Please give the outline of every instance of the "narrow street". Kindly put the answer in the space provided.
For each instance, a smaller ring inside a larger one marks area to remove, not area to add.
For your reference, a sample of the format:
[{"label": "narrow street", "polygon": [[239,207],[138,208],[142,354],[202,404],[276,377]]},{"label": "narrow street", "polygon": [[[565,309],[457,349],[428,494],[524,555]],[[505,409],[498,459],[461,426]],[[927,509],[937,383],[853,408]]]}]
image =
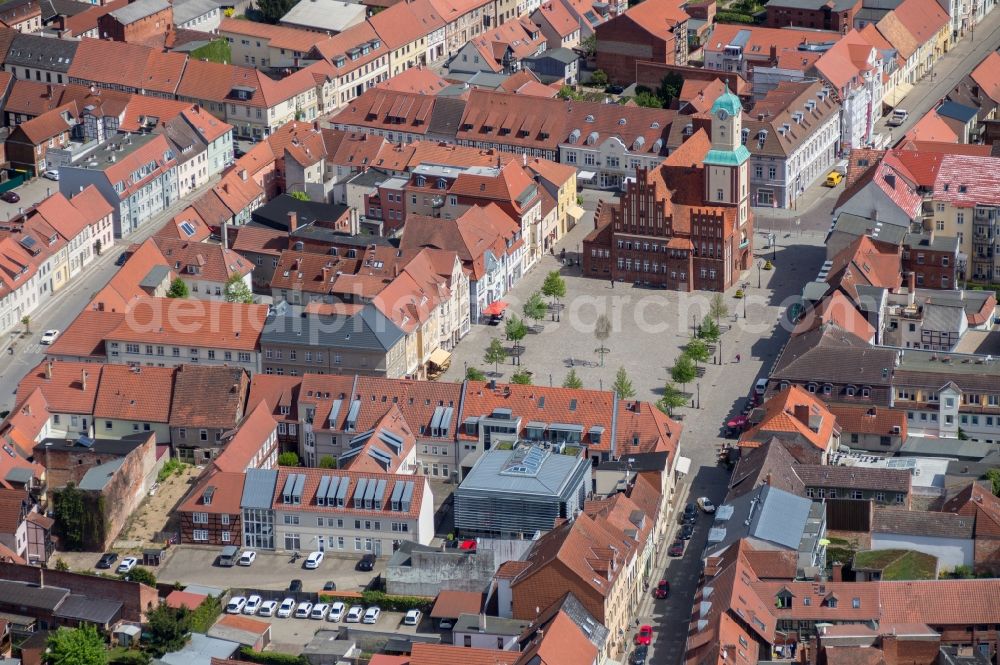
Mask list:
[{"label": "narrow street", "polygon": [[[0,338],[0,410],[10,410],[13,406],[18,383],[25,373],[44,358],[46,350],[39,342],[43,332],[49,328],[64,331],[89,301],[110,279],[119,268],[114,263],[123,250],[133,243],[140,243],[155,234],[165,222],[191,203],[201,193],[216,184],[218,177],[213,177],[209,183],[150,220],[134,234],[125,239],[117,239],[114,245],[103,250],[102,255],[89,264],[80,275],[31,314],[30,335],[22,338],[23,326],[18,325]],[[12,345],[14,350],[13,356],[7,351]]]}]

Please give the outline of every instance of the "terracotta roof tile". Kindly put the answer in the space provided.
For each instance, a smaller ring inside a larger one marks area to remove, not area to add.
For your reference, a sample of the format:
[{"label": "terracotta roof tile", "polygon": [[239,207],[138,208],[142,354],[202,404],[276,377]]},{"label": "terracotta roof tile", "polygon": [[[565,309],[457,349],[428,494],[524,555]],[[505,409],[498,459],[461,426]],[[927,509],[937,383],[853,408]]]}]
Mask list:
[{"label": "terracotta roof tile", "polygon": [[839,289],[826,297],[814,308],[810,308],[793,329],[792,335],[801,334],[826,323],[832,323],[866,341],[873,342],[875,338],[875,330],[867,320]]},{"label": "terracotta roof tile", "polygon": [[[819,399],[798,386],[793,385],[775,394],[763,404],[764,415],[761,421],[746,431],[740,439],[740,446],[754,447],[774,434],[794,434],[803,438],[823,452],[827,449],[837,428],[834,416]],[[797,415],[800,408],[805,409],[805,414],[811,422],[814,418],[820,420],[817,429],[813,430],[808,423],[802,422]]]},{"label": "terracotta roof tile", "polygon": [[168,606],[175,609],[179,609],[186,606],[189,610],[197,609],[207,597],[207,595],[183,591],[184,590],[175,589],[169,593],[164,602]]},{"label": "terracotta roof tile", "polygon": [[906,137],[911,140],[952,143],[958,143],[958,137],[954,130],[933,110],[926,114],[906,133]]},{"label": "terracotta roof tile", "polygon": [[196,345],[235,350],[253,351],[258,348],[260,335],[268,309],[268,305],[248,305],[215,301],[176,300],[165,298],[143,298],[132,305],[126,321],[106,337],[114,341],[188,346]]},{"label": "terracotta roof tile", "polygon": [[990,489],[974,481],[953,498],[946,502],[942,509],[944,511],[974,517],[975,521],[975,538],[995,538],[1000,537],[1000,497],[993,495]]},{"label": "terracotta roof tile", "polygon": [[17,125],[29,141],[36,145],[40,145],[50,139],[69,132],[76,121],[79,114],[75,101],[42,113],[36,117]]},{"label": "terracotta roof tile", "polygon": [[457,618],[463,614],[478,614],[482,611],[483,599],[483,594],[478,592],[470,592],[444,589],[439,592],[430,614],[431,618]]},{"label": "terracotta roof tile", "polygon": [[[752,585],[754,591],[762,601],[769,604],[772,613],[778,620],[801,620],[847,622],[851,621],[860,622],[880,619],[881,612],[879,586],[873,583],[837,582],[828,582],[824,584],[809,582],[786,581],[784,582],[759,582]],[[777,607],[775,600],[782,591],[789,593],[792,597],[791,606],[786,608]],[[809,599],[809,604],[805,605],[805,599]],[[854,607],[856,598],[858,607]]]},{"label": "terracotta roof tile", "polygon": [[882,607],[882,623],[925,623],[930,626],[973,625],[993,622],[1000,613],[1000,579],[971,579],[961,580],[908,581],[904,582],[879,582],[879,594]]},{"label": "terracotta roof tile", "polygon": [[[277,422],[298,423],[297,409],[303,377],[284,376],[260,374],[256,374],[252,377],[246,410],[251,411],[262,401],[266,402],[271,409],[271,414]],[[287,413],[282,413],[282,407],[287,408]],[[315,376],[310,374],[306,376]]]},{"label": "terracotta roof tile", "polygon": [[[420,514],[425,491],[430,492],[429,484],[423,476],[416,476],[376,473],[357,472],[316,468],[288,467],[280,467],[273,504],[274,508],[278,509],[282,506],[281,499],[281,490],[289,473],[305,475],[305,480],[301,503],[296,509],[300,511],[326,513],[334,512],[338,515],[396,517],[416,518]],[[361,479],[370,480],[387,480],[389,487],[381,509],[368,509],[349,507],[332,509],[315,504],[315,496],[322,477],[333,475],[347,480],[349,484],[346,496],[353,497],[357,484]],[[393,482],[399,481],[414,482],[413,495],[409,512],[392,511],[390,501]]]},{"label": "terracotta roof tile", "polygon": [[872,514],[871,533],[893,534],[909,536],[972,539],[974,532],[974,521],[972,517],[960,514],[922,511],[913,511],[903,508],[876,506]]},{"label": "terracotta roof tile", "polygon": [[278,256],[289,247],[288,234],[274,229],[259,227],[245,226],[234,230],[236,236],[231,245],[233,250],[238,252],[257,253]]},{"label": "terracotta roof tile", "polygon": [[157,234],[152,238],[170,267],[180,275],[197,278],[201,280],[222,284],[234,276],[244,277],[252,272],[253,266],[247,259],[230,249],[226,249],[219,245],[199,242],[187,239],[179,239]]},{"label": "terracotta roof tile", "polygon": [[513,661],[517,654],[507,651],[450,645],[421,643],[413,642],[410,658],[410,665],[454,665],[459,662],[465,665],[498,665],[498,659]]},{"label": "terracotta roof tile", "polygon": [[53,357],[106,359],[105,339],[107,334],[119,326],[124,320],[125,314],[121,312],[108,312],[89,309],[85,309],[80,313],[47,350],[47,356]]},{"label": "terracotta roof tile", "polygon": [[838,424],[845,435],[854,433],[884,436],[901,436],[904,441],[907,436],[906,411],[879,406],[859,406],[840,404],[831,404],[827,406],[835,416]]},{"label": "terracotta roof tile", "polygon": [[[23,377],[18,385],[17,395],[15,403],[19,404],[29,396],[36,388],[42,391],[49,409],[53,413],[92,415],[103,366],[91,363],[77,362],[43,361]],[[84,386],[83,373],[87,373],[87,380]]]},{"label": "terracotta roof tile", "polygon": [[202,242],[211,237],[211,229],[194,207],[189,206],[163,224],[154,237],[167,238],[181,240],[188,240],[192,242]]},{"label": "terracotta roof tile", "polygon": [[598,649],[581,629],[578,624],[563,611],[559,611],[553,620],[546,625],[544,633],[540,631],[532,642],[522,648],[522,653],[517,661],[516,665],[592,665],[597,657]]},{"label": "terracotta roof tile", "polygon": [[[350,441],[337,467],[347,470],[377,473],[407,473],[411,468],[402,467],[402,463],[414,449],[416,441],[413,432],[396,405],[392,405],[383,417],[363,435],[359,435]],[[388,445],[380,434],[385,431],[401,442],[398,450]]]},{"label": "terracotta roof tile", "polygon": [[989,97],[995,104],[1000,104],[1000,53],[993,51],[972,71],[970,75],[985,95]]},{"label": "terracotta roof tile", "polygon": [[[646,0],[646,1],[630,7],[625,11],[624,16],[650,34],[664,40],[670,41],[673,37],[671,30],[677,25],[685,22],[690,18],[675,0]],[[607,23],[609,24],[621,20],[616,17]],[[596,33],[601,34],[600,26]]]},{"label": "terracotta roof tile", "polygon": [[170,417],[170,427],[233,428],[243,416],[243,404],[249,388],[249,375],[240,368],[225,366],[209,366],[194,364],[183,364],[177,370],[174,381],[174,396]]},{"label": "terracotta roof tile", "polygon": [[934,0],[905,0],[892,11],[903,25],[913,36],[918,45],[922,45],[935,39],[938,33],[949,24],[949,18],[947,12]]},{"label": "terracotta roof tile", "polygon": [[94,418],[113,419],[154,423],[168,423],[172,401],[174,368],[134,367],[122,365],[106,365],[103,369],[94,407]]},{"label": "terracotta roof tile", "polygon": [[[241,511],[240,505],[242,497],[245,474],[241,472],[230,473],[211,470],[200,479],[186,496],[176,510],[180,512],[203,512],[217,514],[239,515]],[[211,503],[206,504],[201,501],[207,487],[214,487]]]},{"label": "terracotta roof tile", "polygon": [[270,623],[256,619],[247,616],[224,613],[215,624],[259,635],[262,635],[270,631]]},{"label": "terracotta roof tile", "polygon": [[446,23],[431,8],[428,2],[428,10],[417,13],[410,6],[408,2],[402,2],[393,5],[371,16],[368,21],[378,35],[390,49],[398,49],[421,39],[438,29],[443,28]]},{"label": "terracotta roof tile", "polygon": [[[214,466],[224,472],[243,472],[249,468],[264,468],[254,462],[266,449],[277,428],[277,423],[271,415],[269,405],[264,401],[258,404],[239,424],[233,437],[224,441],[224,450],[214,461]],[[262,461],[266,462],[266,455]]]},{"label": "terracotta roof tile", "polygon": [[68,74],[72,78],[109,85],[119,85],[157,93],[173,94],[178,92],[178,85],[187,63],[187,55],[182,53],[166,53],[139,44],[84,38],[80,42]]},{"label": "terracotta roof tile", "polygon": [[217,32],[222,36],[233,35],[249,36],[266,40],[270,47],[306,53],[315,44],[326,39],[326,34],[282,25],[274,25],[229,17],[224,17],[221,21]]},{"label": "terracotta roof tile", "polygon": [[542,19],[561,37],[565,38],[580,30],[580,26],[578,22],[569,12],[561,2],[554,0],[542,4],[532,16],[533,20],[540,23]]},{"label": "terracotta roof tile", "polygon": [[904,61],[908,60],[920,45],[912,34],[894,12],[890,11],[876,23],[876,28],[883,36],[898,52]]}]

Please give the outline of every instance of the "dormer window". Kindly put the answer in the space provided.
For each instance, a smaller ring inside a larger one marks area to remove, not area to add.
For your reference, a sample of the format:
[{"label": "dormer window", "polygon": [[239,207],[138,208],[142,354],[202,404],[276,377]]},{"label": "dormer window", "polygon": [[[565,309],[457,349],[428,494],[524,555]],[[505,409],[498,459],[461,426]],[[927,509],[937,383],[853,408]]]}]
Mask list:
[{"label": "dormer window", "polygon": [[741,140],[742,144],[746,145],[750,132],[751,131],[747,128],[742,128],[741,133]]},{"label": "dormer window", "polygon": [[787,589],[783,589],[775,596],[775,607],[779,609],[788,609],[792,607],[793,595]]}]

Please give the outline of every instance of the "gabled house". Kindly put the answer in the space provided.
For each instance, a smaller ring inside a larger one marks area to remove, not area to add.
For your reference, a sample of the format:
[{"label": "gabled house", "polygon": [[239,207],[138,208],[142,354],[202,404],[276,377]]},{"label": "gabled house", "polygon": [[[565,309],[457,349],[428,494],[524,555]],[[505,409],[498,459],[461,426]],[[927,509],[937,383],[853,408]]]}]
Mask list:
[{"label": "gabled house", "polygon": [[27,171],[34,176],[38,176],[48,169],[47,152],[51,148],[61,149],[69,144],[72,132],[78,121],[78,111],[75,103],[70,103],[42,114],[13,128],[7,138],[4,145],[6,157],[14,168]]},{"label": "gabled house", "polygon": [[840,444],[840,430],[833,415],[817,397],[801,387],[793,385],[774,394],[762,404],[761,409],[750,414],[749,427],[740,438],[740,446],[752,448],[773,438],[781,439],[798,460],[805,462],[825,463],[831,453],[836,452]]},{"label": "gabled house", "polygon": [[539,27],[526,18],[512,20],[497,26],[472,39],[455,54],[448,62],[448,70],[450,75],[484,72],[511,74],[520,70],[524,59],[541,53],[545,48],[545,38]]},{"label": "gabled house", "polygon": [[646,2],[635,5],[596,28],[596,67],[605,72],[610,80],[627,86],[635,82],[637,60],[670,65],[686,65],[688,52],[688,14],[675,3],[668,0]]}]

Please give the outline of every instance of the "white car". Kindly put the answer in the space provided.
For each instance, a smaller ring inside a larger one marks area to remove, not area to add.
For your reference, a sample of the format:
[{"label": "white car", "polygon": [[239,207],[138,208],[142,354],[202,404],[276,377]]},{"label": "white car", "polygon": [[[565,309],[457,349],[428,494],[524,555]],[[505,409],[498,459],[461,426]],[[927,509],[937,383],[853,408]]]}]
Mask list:
[{"label": "white car", "polygon": [[345,619],[345,623],[359,623],[361,620],[364,613],[364,608],[360,606],[352,606],[348,612]]},{"label": "white car", "polygon": [[233,596],[230,600],[226,607],[226,612],[230,614],[237,614],[241,613],[247,603],[247,598],[240,596]]},{"label": "white car", "polygon": [[908,111],[903,109],[894,109],[887,121],[887,126],[894,127],[902,125],[908,117]]},{"label": "white car", "polygon": [[716,508],[715,504],[711,500],[706,497],[699,497],[696,502],[698,506],[703,512],[711,514],[716,512]]},{"label": "white car", "polygon": [[287,618],[291,616],[295,607],[295,601],[291,598],[285,598],[281,603],[275,615],[280,618]]},{"label": "white car", "polygon": [[274,600],[267,600],[262,603],[258,612],[258,616],[265,617],[273,617],[279,604]]},{"label": "white car", "polygon": [[316,551],[311,553],[310,553],[304,563],[304,569],[317,569],[324,559],[324,553],[321,551]]},{"label": "white car", "polygon": [[346,607],[345,603],[338,601],[332,604],[327,615],[327,621],[332,622],[339,622],[342,620]]},{"label": "white car", "polygon": [[51,345],[56,339],[59,335],[61,331],[54,329],[48,330],[43,333],[41,338],[40,343],[44,345]]},{"label": "white car", "polygon": [[125,557],[118,566],[116,570],[116,574],[122,574],[127,573],[131,571],[135,568],[138,563],[138,559],[135,557]]},{"label": "white car", "polygon": [[50,169],[43,172],[43,177],[50,180],[55,181],[59,181],[59,171],[56,169]]},{"label": "white car", "polygon": [[363,623],[368,624],[375,624],[380,617],[381,611],[379,607],[375,606],[370,607],[365,611],[363,619]]},{"label": "white car", "polygon": [[309,618],[311,612],[313,607],[313,604],[307,601],[303,601],[298,604],[295,611],[295,618]]},{"label": "white car", "polygon": [[325,603],[318,603],[313,606],[310,616],[310,619],[319,620],[325,619],[329,610],[329,605]]},{"label": "white car", "polygon": [[421,616],[421,612],[415,609],[411,609],[406,613],[403,621],[404,625],[413,626],[417,626],[420,622]]},{"label": "white car", "polygon": [[250,615],[256,614],[259,610],[263,601],[261,597],[255,594],[249,597],[242,611],[243,614]]},{"label": "white car", "polygon": [[247,550],[242,553],[237,563],[241,566],[249,566],[253,564],[255,560],[256,556],[256,552],[252,550]]}]

